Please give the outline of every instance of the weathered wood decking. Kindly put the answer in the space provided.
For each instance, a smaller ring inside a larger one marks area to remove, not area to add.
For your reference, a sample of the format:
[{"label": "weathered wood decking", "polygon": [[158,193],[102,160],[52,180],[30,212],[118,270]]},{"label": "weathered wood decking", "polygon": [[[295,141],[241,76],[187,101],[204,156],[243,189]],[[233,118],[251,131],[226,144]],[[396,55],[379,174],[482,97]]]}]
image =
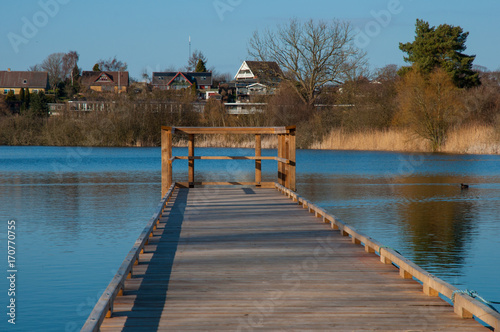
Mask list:
[{"label": "weathered wood decking", "polygon": [[379,257],[352,243],[351,238],[344,236],[274,189],[228,188],[176,189],[155,231],[139,257],[139,264],[134,266],[132,278],[126,280],[123,294],[114,301],[113,316],[104,320],[100,331],[121,331],[190,330],[196,331],[311,330],[345,331],[362,330],[405,331],[483,331],[488,330],[472,319],[462,319],[454,313],[453,307],[439,298],[424,295],[421,285],[414,280],[401,278],[399,270],[392,265],[381,263]]}]

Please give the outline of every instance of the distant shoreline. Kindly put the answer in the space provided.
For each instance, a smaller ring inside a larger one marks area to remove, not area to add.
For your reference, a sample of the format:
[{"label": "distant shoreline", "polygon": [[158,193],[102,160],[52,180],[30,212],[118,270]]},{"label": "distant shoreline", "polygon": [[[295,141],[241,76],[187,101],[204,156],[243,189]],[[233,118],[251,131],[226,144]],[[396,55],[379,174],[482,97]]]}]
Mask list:
[{"label": "distant shoreline", "polygon": [[[320,141],[315,142],[303,148],[317,150],[362,151],[398,152],[403,153],[434,153],[496,155],[500,155],[500,129],[485,125],[467,125],[450,131],[444,145],[437,151],[433,151],[428,143],[421,138],[417,137],[409,131],[401,129],[373,130],[350,132],[335,128]],[[116,142],[101,143],[96,140],[85,139],[74,142],[78,144],[63,144],[68,142],[61,141],[60,144],[49,144],[45,141],[40,142],[36,140],[24,142],[27,144],[2,144],[2,146],[29,146],[96,147],[159,147],[159,143],[136,141],[131,144]],[[209,135],[196,138],[195,147],[230,148],[254,148],[254,142],[252,137],[238,137],[219,135]],[[270,136],[262,136],[262,149],[275,149],[277,145],[277,138]],[[187,147],[187,141],[183,138],[173,143],[173,147]]]}]

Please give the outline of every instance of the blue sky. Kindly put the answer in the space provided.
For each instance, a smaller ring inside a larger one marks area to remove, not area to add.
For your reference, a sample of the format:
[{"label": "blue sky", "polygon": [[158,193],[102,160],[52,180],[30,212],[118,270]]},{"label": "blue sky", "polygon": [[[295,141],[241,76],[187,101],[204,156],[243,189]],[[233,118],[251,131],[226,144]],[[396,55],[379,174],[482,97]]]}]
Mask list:
[{"label": "blue sky", "polygon": [[403,65],[403,54],[398,48],[399,43],[414,40],[414,26],[417,18],[423,19],[434,25],[445,23],[457,25],[470,32],[466,53],[477,55],[475,64],[484,66],[491,70],[500,69],[500,18],[500,2],[493,0],[473,1],[453,0],[363,0],[359,1],[315,0],[304,1],[292,0],[185,0],[181,1],[79,0],[22,0],[2,3],[0,26],[0,70],[26,70],[29,66],[42,62],[50,53],[76,50],[80,55],[79,67],[89,71],[100,58],[106,59],[114,56],[127,63],[131,76],[138,78],[143,70],[161,71],[169,67],[178,68],[186,65],[189,53],[188,40],[191,35],[192,50],[199,49],[208,57],[208,67],[214,67],[218,72],[235,74],[242,61],[247,59],[247,42],[255,30],[273,27],[294,17],[301,19],[338,19],[350,21],[353,27],[360,31],[358,42],[367,52],[371,68],[379,68],[389,64]]}]

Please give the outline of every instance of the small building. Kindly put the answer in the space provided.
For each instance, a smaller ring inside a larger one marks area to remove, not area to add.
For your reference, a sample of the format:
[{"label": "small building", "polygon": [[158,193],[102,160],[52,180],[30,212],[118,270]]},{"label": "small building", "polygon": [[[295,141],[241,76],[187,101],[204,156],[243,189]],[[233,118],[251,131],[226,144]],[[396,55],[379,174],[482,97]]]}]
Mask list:
[{"label": "small building", "polygon": [[212,85],[212,72],[153,72],[152,80],[152,84],[154,89],[166,90],[177,90],[182,89],[189,88],[195,83],[198,90],[207,90],[211,89]]},{"label": "small building", "polygon": [[235,76],[233,81],[229,82],[229,86],[235,90],[236,98],[239,101],[250,101],[252,96],[273,94],[275,90],[281,81],[283,74],[279,66],[276,62],[255,61],[244,61]]},{"label": "small building", "polygon": [[91,90],[101,92],[110,92],[121,93],[126,92],[129,85],[129,73],[126,71],[83,71],[81,78],[81,84],[85,87]]},{"label": "small building", "polygon": [[29,91],[31,93],[37,93],[41,91],[46,92],[49,90],[49,83],[48,72],[28,71],[12,71],[9,69],[6,71],[0,71],[0,93],[4,95],[8,95],[9,91],[13,91],[15,95],[19,95],[22,88]]},{"label": "small building", "polygon": [[235,81],[239,82],[258,83],[267,85],[276,84],[280,82],[283,75],[282,71],[279,66],[276,62],[256,61],[244,61],[240,67],[234,78]]}]

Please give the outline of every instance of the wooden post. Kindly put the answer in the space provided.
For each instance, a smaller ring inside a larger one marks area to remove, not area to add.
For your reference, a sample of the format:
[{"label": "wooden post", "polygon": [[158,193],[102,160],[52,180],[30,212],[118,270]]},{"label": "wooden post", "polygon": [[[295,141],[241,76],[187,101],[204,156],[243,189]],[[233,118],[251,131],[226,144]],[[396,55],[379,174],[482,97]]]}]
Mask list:
[{"label": "wooden post", "polygon": [[171,162],[172,154],[172,132],[170,127],[163,127],[161,133],[161,156],[162,178],[162,196],[163,198],[172,184],[172,160]]},{"label": "wooden post", "polygon": [[296,144],[295,129],[291,130],[290,129],[289,142],[289,161],[290,159],[289,168],[289,185],[290,185],[289,189],[293,191],[296,191]]},{"label": "wooden post", "polygon": [[[284,135],[280,135],[281,137],[281,157],[285,159],[286,159],[286,135],[282,134]],[[281,162],[281,184],[286,187],[286,163]]]},{"label": "wooden post", "polygon": [[[278,146],[277,150],[278,158],[283,158],[282,151],[282,135],[280,134],[277,135],[278,139]],[[283,180],[282,169],[281,165],[282,165],[281,161],[278,161],[278,183],[281,185],[283,185]]]},{"label": "wooden post", "polygon": [[[255,160],[255,181],[257,184],[259,187],[262,180],[261,168],[262,162],[261,160]],[[260,158],[261,154],[261,135],[256,133],[255,138],[255,156]]]},{"label": "wooden post", "polygon": [[[188,176],[189,188],[194,188],[194,159],[189,159],[188,164],[189,169],[188,170]],[[188,137],[189,138],[188,143],[188,156],[190,157],[194,157],[194,134],[189,134]]]},{"label": "wooden post", "polygon": [[[288,134],[284,136],[285,138],[285,142],[284,147],[285,151],[285,158],[288,160],[290,156],[290,135]],[[289,163],[287,163],[284,165],[285,173],[285,187],[289,189],[290,189],[290,177],[289,175],[290,171],[290,167]]]}]

